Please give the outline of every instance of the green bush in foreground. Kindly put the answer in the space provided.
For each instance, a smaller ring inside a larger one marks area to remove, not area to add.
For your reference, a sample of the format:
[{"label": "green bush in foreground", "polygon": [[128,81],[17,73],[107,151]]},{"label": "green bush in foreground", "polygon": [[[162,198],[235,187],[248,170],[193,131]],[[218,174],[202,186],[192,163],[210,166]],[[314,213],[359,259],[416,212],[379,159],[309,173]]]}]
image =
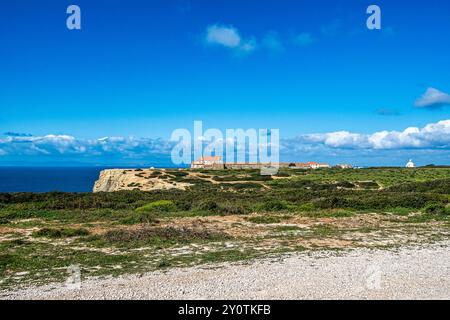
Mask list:
[{"label": "green bush in foreground", "polygon": [[133,243],[138,244],[138,242],[152,244],[161,244],[161,242],[188,242],[206,240],[226,240],[231,238],[227,234],[219,232],[214,232],[203,228],[195,229],[184,227],[180,228],[170,227],[145,227],[131,230],[110,230],[100,237],[110,243]]},{"label": "green bush in foreground", "polygon": [[67,238],[79,236],[85,236],[89,235],[89,231],[85,229],[81,228],[74,229],[72,228],[44,228],[37,231],[32,234],[35,237],[59,238]]},{"label": "green bush in foreground", "polygon": [[127,217],[120,220],[120,223],[125,224],[130,224],[128,225],[135,224],[141,224],[139,223],[145,224],[149,224],[153,225],[158,223],[159,221],[155,216],[155,212],[134,212],[134,213]]},{"label": "green bush in foreground", "polygon": [[288,209],[289,208],[288,204],[284,201],[280,201],[280,200],[275,199],[273,200],[269,200],[258,206],[258,211],[262,212],[267,211],[265,212],[270,212],[283,211]]},{"label": "green bush in foreground", "polygon": [[313,203],[309,202],[307,203],[305,203],[298,206],[298,210],[301,211],[309,212],[312,211],[316,210],[316,208]]},{"label": "green bush in foreground", "polygon": [[136,209],[136,212],[142,213],[149,212],[170,212],[177,211],[177,207],[173,201],[169,200],[158,200],[160,201],[155,201],[147,204]]},{"label": "green bush in foreground", "polygon": [[429,214],[438,215],[450,215],[450,207],[448,207],[445,205],[441,203],[430,203],[432,204],[428,204],[424,209],[424,212]]},{"label": "green bush in foreground", "polygon": [[199,210],[207,211],[212,212],[217,212],[219,209],[219,207],[216,201],[208,199],[208,200],[201,201],[196,205],[196,209]]}]

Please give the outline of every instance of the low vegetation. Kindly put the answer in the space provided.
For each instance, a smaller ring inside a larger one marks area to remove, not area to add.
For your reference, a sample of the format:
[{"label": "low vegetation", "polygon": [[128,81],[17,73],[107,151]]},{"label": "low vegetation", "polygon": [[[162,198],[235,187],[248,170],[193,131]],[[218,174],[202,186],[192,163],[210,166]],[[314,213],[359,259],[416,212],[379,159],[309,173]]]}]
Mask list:
[{"label": "low vegetation", "polygon": [[177,211],[177,207],[173,201],[169,200],[159,200],[147,204],[136,209],[136,212],[170,212]]},{"label": "low vegetation", "polygon": [[175,266],[184,266],[225,261],[237,261],[289,252],[311,250],[349,249],[359,247],[390,247],[414,243],[426,243],[450,238],[450,168],[431,168],[407,169],[394,168],[303,170],[281,170],[275,177],[262,177],[257,170],[184,170],[154,170],[149,176],[175,182],[189,182],[192,186],[186,190],[124,191],[109,193],[26,193],[0,194],[0,288],[65,280],[67,267],[74,264],[81,265],[84,277],[122,274],[128,272],[142,272]]},{"label": "low vegetation", "polygon": [[35,237],[59,238],[66,238],[89,235],[89,231],[87,229],[81,228],[74,229],[72,228],[43,228],[31,234]]}]

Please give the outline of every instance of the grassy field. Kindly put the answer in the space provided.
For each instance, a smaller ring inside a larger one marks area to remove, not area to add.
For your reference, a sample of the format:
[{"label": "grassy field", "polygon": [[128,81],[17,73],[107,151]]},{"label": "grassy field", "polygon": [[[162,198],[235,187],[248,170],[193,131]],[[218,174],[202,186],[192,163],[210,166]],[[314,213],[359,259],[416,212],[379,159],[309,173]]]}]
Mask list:
[{"label": "grassy field", "polygon": [[400,169],[396,168],[371,168],[373,169],[282,170],[274,177],[261,176],[257,170],[204,171],[155,170],[153,175],[176,182],[187,182],[192,185],[188,190],[130,191],[107,193],[56,193],[34,194],[28,193],[0,194],[0,287],[4,289],[66,280],[68,266],[80,265],[83,277],[116,275],[126,273],[138,273],[167,268],[228,261],[239,261],[306,250],[344,250],[361,247],[392,248],[409,244],[427,243],[450,238],[450,168],[436,168]]},{"label": "grassy field", "polygon": [[385,188],[408,182],[423,182],[442,179],[448,179],[450,170],[446,168],[418,168],[414,169],[394,168],[370,168],[366,169],[347,169],[345,170],[339,169],[317,170],[309,172],[305,174],[296,175],[296,179],[322,182],[343,181],[355,182],[368,181],[374,181],[378,183],[380,187]]}]

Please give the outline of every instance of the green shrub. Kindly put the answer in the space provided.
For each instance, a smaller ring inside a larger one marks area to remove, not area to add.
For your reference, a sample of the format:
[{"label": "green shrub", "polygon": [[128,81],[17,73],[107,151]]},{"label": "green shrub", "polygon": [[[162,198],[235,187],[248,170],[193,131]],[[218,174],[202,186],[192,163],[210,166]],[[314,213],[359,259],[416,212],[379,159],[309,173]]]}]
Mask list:
[{"label": "green shrub", "polygon": [[212,212],[218,212],[219,208],[218,204],[215,201],[211,200],[205,200],[200,202],[196,205],[196,209],[201,210]]},{"label": "green shrub", "polygon": [[276,175],[276,177],[290,177],[290,174],[285,172],[278,172]]},{"label": "green shrub", "polygon": [[306,203],[299,205],[297,209],[300,211],[306,211],[304,212],[314,211],[316,209],[313,203],[309,202],[307,203]]},{"label": "green shrub", "polygon": [[67,238],[79,236],[85,236],[89,235],[89,231],[85,229],[81,228],[75,228],[77,229],[69,228],[44,228],[37,231],[32,234],[35,237],[59,238]]},{"label": "green shrub", "polygon": [[284,201],[279,200],[275,199],[276,200],[269,200],[258,206],[258,211],[265,211],[270,212],[279,211],[283,211],[288,209],[288,204]]},{"label": "green shrub", "polygon": [[195,229],[184,227],[180,228],[170,227],[146,227],[142,228],[129,230],[110,230],[100,237],[109,242],[129,243],[136,242],[144,242],[150,244],[158,244],[166,242],[187,242],[203,240],[220,240],[231,239],[228,235],[219,232],[215,232],[205,229]]},{"label": "green shrub", "polygon": [[184,177],[188,176],[188,173],[183,171],[170,171],[172,172],[167,172],[170,174],[176,177]]},{"label": "green shrub", "polygon": [[412,211],[411,209],[402,207],[398,207],[394,208],[388,209],[386,210],[391,213],[396,215],[405,216],[409,215]]},{"label": "green shrub", "polygon": [[223,203],[225,204],[221,204],[219,209],[220,213],[224,215],[240,215],[247,214],[249,211],[250,210],[241,204],[227,203]]},{"label": "green shrub", "polygon": [[223,185],[221,186],[226,188],[233,189],[238,191],[245,190],[249,190],[251,189],[256,190],[254,189],[259,190],[262,188],[261,184],[248,182],[246,183],[231,183]]},{"label": "green shrub", "polygon": [[177,208],[174,202],[170,200],[158,200],[160,201],[155,201],[147,204],[136,209],[136,212],[142,213],[145,212],[170,212],[177,211]]},{"label": "green shrub", "polygon": [[153,212],[136,212],[131,215],[121,220],[120,219],[120,223],[125,224],[152,224],[156,224],[160,221],[155,217]]},{"label": "green shrub", "polygon": [[312,203],[315,207],[323,209],[329,209],[346,207],[345,200],[346,199],[335,197],[337,196],[333,196],[329,197],[324,197],[313,199]]},{"label": "green shrub", "polygon": [[176,206],[178,210],[183,211],[189,211],[191,210],[193,206],[192,205],[192,200],[188,199],[179,199],[175,201]]},{"label": "green shrub", "polygon": [[341,181],[339,182],[338,182],[334,185],[337,187],[349,189],[352,189],[356,187],[353,183],[346,181]]},{"label": "green shrub", "polygon": [[374,181],[359,181],[361,182],[357,182],[358,187],[362,188],[363,189],[378,189],[380,187],[378,183]]},{"label": "green shrub", "polygon": [[3,276],[6,271],[8,266],[13,264],[16,262],[15,255],[7,254],[0,254],[0,275]]},{"label": "green shrub", "polygon": [[420,182],[413,182],[405,183],[391,187],[386,190],[396,192],[430,192],[444,194],[450,194],[450,179],[438,179],[436,180]]},{"label": "green shrub", "polygon": [[154,171],[148,176],[151,178],[155,178],[160,176],[161,174],[162,176],[162,172],[158,171]]},{"label": "green shrub", "polygon": [[438,203],[430,203],[425,207],[423,211],[426,213],[436,215],[450,215],[450,208],[445,206],[444,204]]}]

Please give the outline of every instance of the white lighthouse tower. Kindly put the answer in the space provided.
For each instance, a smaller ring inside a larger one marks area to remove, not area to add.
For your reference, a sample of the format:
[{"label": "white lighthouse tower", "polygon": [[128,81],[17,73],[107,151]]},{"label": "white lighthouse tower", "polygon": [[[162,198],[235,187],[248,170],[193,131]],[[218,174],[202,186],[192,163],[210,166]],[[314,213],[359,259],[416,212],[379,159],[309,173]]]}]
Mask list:
[{"label": "white lighthouse tower", "polygon": [[415,166],[414,162],[410,159],[406,165],[406,168],[415,168]]}]

